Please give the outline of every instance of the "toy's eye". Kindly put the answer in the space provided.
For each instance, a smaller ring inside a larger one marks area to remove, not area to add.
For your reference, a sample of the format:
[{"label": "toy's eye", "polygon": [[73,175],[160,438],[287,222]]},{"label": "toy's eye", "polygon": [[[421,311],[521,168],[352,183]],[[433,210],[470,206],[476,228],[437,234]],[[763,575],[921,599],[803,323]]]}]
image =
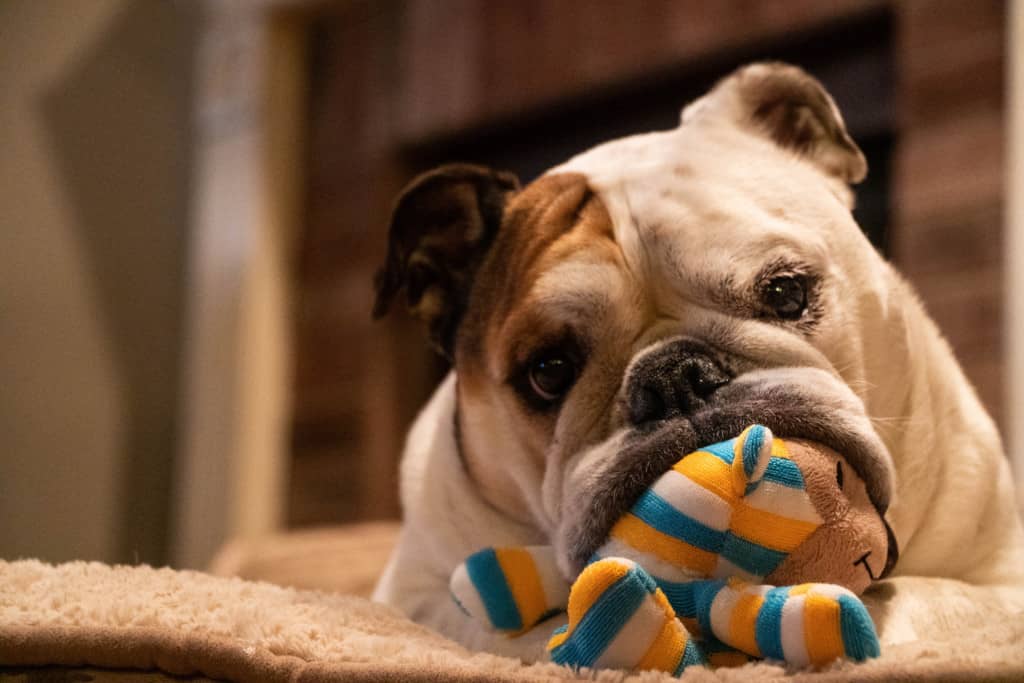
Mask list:
[{"label": "toy's eye", "polygon": [[570,389],[576,378],[577,371],[574,363],[567,355],[554,351],[539,357],[531,363],[528,373],[529,387],[538,399],[547,403],[554,403]]},{"label": "toy's eye", "polygon": [[780,318],[786,320],[797,320],[802,316],[807,307],[807,290],[804,278],[791,276],[782,276],[771,279],[764,287],[762,295],[765,304]]},{"label": "toy's eye", "polygon": [[841,462],[837,461],[836,466],[836,480],[839,487],[841,489],[843,488],[844,480],[844,474],[842,464]]}]

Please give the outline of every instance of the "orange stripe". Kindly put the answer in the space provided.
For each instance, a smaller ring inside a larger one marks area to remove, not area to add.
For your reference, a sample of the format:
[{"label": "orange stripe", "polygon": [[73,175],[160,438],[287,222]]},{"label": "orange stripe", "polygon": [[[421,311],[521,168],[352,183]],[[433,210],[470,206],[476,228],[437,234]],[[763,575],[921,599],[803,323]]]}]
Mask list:
[{"label": "orange stripe", "polygon": [[648,525],[631,513],[627,513],[611,530],[610,535],[639,551],[649,553],[674,566],[681,567],[696,571],[710,577],[717,563],[717,555],[703,550],[659,531]]},{"label": "orange stripe", "polygon": [[792,519],[740,503],[734,511],[730,526],[732,532],[750,541],[769,548],[785,552],[793,552],[819,525],[815,523]]},{"label": "orange stripe", "polygon": [[496,556],[515,601],[520,614],[524,631],[531,628],[548,610],[545,594],[533,557],[526,549],[519,547],[509,547],[496,549]]},{"label": "orange stripe", "polygon": [[568,605],[569,628],[565,635],[567,637],[594,603],[608,588],[631,570],[632,564],[606,559],[594,563],[585,568],[571,588]]},{"label": "orange stripe", "polygon": [[744,593],[739,597],[734,605],[729,625],[730,645],[748,654],[759,657],[761,655],[756,639],[756,628],[757,618],[764,601],[763,596],[755,593]]},{"label": "orange stripe", "polygon": [[673,673],[678,665],[690,636],[683,625],[675,617],[675,613],[661,589],[657,589],[653,597],[665,612],[666,622],[643,656],[634,668],[638,670],[658,670]]},{"label": "orange stripe", "polygon": [[686,457],[675,465],[673,469],[687,477],[700,486],[717,495],[731,505],[735,506],[740,500],[732,488],[732,483],[730,467],[715,455],[704,451],[698,451]]},{"label": "orange stripe", "polygon": [[839,605],[836,600],[811,593],[806,596],[804,606],[804,623],[805,641],[809,659],[816,666],[821,666],[829,663],[845,654],[841,631]]},{"label": "orange stripe", "polygon": [[557,634],[551,637],[547,644],[546,649],[550,651],[557,647],[565,642],[569,636],[568,629],[567,631]]},{"label": "orange stripe", "polygon": [[791,457],[787,446],[782,439],[776,437],[773,441],[771,452],[771,456],[786,459],[791,459]]}]

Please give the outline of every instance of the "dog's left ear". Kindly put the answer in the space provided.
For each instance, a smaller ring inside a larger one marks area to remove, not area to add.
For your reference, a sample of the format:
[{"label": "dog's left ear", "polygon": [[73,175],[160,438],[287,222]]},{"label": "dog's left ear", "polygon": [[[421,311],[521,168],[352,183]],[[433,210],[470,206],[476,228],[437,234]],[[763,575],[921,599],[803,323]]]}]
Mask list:
[{"label": "dog's left ear", "polygon": [[849,136],[841,115],[833,100],[820,83],[800,68],[782,63],[756,63],[739,69],[718,83],[708,94],[686,107],[682,114],[682,122],[686,124],[708,118],[725,118],[736,125],[767,136],[778,145],[795,153],[813,163],[828,175],[847,184],[859,183],[867,174],[867,163],[861,151]]},{"label": "dog's left ear", "polygon": [[409,310],[427,325],[430,342],[443,355],[451,360],[456,331],[465,309],[474,275],[500,227],[507,197],[519,188],[518,179],[512,174],[469,164],[449,164],[423,174],[409,184],[398,199],[391,218],[387,259],[375,277],[376,299],[373,311],[374,318],[379,318],[386,313],[394,296],[404,287]]}]

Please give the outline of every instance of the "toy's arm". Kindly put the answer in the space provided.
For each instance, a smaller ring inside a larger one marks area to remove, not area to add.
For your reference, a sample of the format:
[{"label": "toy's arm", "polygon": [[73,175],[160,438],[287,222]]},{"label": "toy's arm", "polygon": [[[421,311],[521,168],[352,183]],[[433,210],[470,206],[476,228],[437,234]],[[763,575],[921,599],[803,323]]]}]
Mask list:
[{"label": "toy's arm", "polygon": [[520,635],[548,617],[565,611],[568,602],[569,584],[558,571],[553,549],[549,546],[509,547],[485,548],[468,557],[452,574],[450,588],[453,599],[463,612],[489,628],[513,636]]},{"label": "toy's arm", "polygon": [[697,618],[702,630],[726,644],[751,656],[782,660],[795,666],[824,665],[838,658],[861,660],[878,656],[880,651],[877,635],[871,618],[861,600],[849,590],[832,584],[807,583],[796,586],[775,587],[731,580],[701,582],[701,588],[696,595]]}]

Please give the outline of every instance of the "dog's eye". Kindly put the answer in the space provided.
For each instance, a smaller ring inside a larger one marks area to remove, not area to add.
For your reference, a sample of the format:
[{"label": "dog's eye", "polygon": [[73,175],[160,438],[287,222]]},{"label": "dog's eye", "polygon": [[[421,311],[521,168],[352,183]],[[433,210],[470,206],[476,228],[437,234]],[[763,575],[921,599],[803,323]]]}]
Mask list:
[{"label": "dog's eye", "polygon": [[534,394],[544,402],[551,403],[563,396],[572,386],[576,378],[576,366],[569,357],[556,351],[538,358],[531,363],[528,373],[529,385]]},{"label": "dog's eye", "polygon": [[803,278],[790,276],[781,276],[773,279],[768,282],[763,291],[764,302],[779,318],[787,320],[796,320],[802,316],[807,307],[807,299],[806,284]]},{"label": "dog's eye", "polygon": [[836,466],[836,480],[839,487],[841,489],[843,488],[844,480],[844,474],[842,464],[841,462],[837,461]]}]

